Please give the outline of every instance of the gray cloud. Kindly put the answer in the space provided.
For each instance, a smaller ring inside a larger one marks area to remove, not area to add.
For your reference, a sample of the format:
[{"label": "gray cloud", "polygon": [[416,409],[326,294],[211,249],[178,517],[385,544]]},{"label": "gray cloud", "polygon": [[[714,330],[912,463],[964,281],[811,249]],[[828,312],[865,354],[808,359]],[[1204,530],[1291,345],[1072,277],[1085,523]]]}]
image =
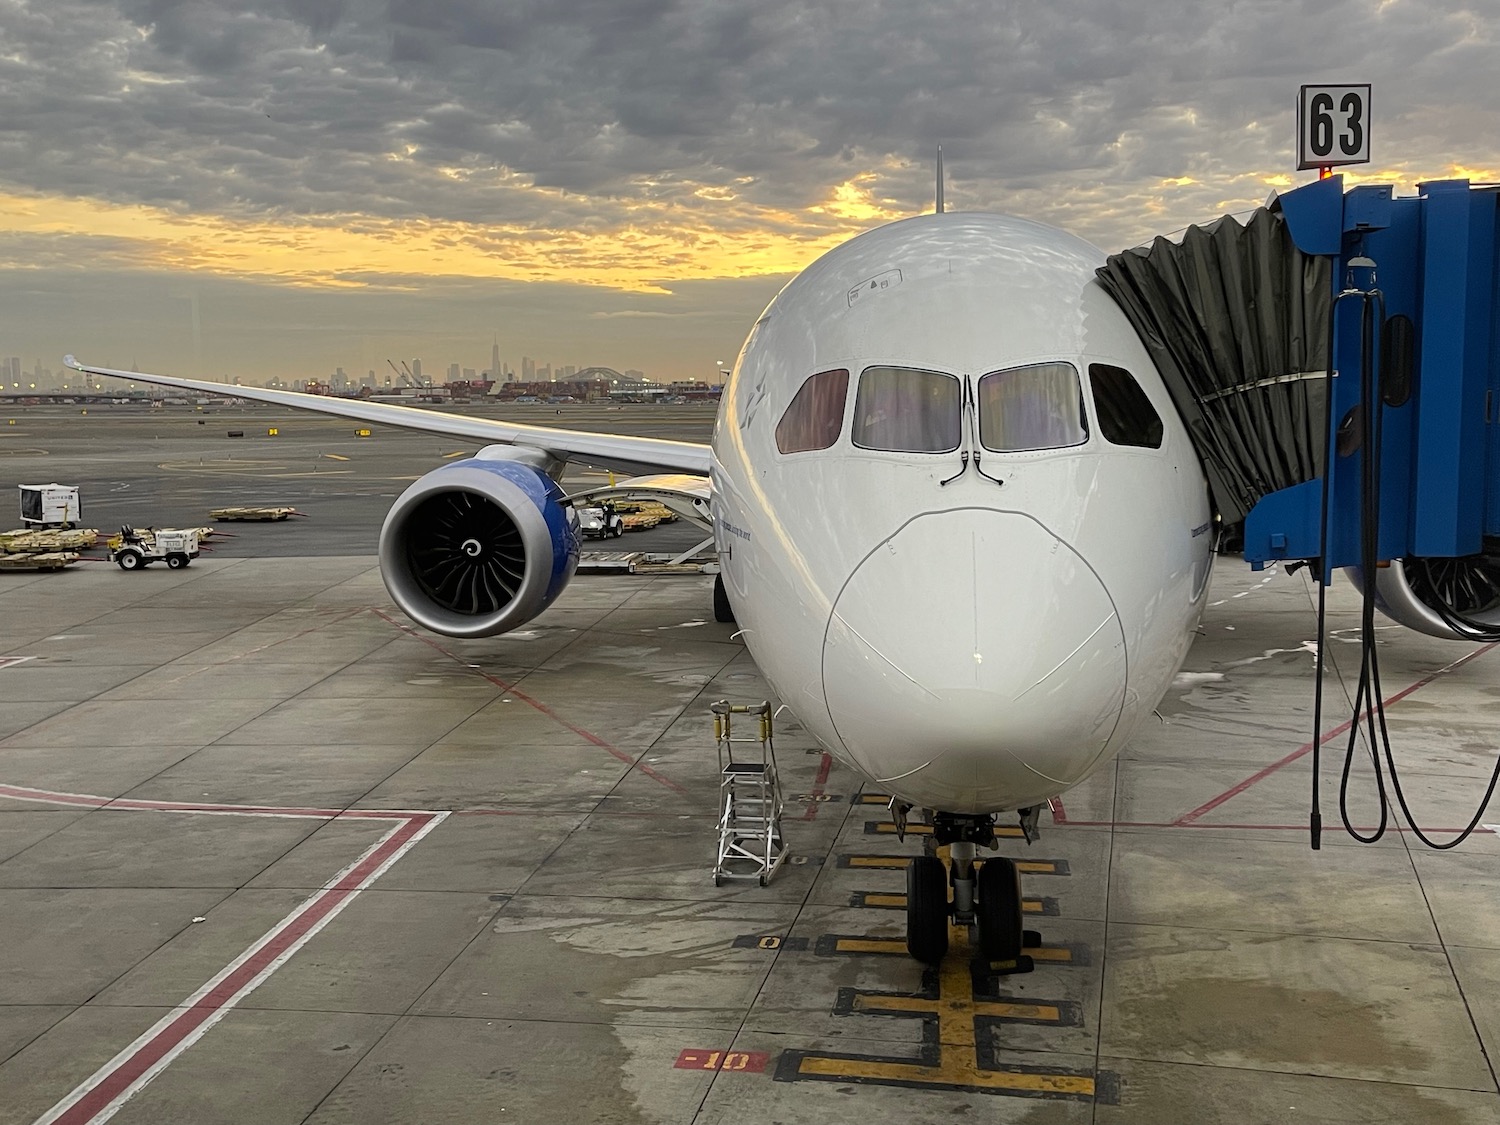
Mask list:
[{"label": "gray cloud", "polygon": [[[1500,14],[1452,0],[1331,0],[1320,2],[970,0],[912,5],[908,0],[412,0],[5,0],[0,28],[0,191],[76,196],[242,218],[334,224],[378,232],[384,220],[474,223],[465,248],[480,256],[560,230],[615,234],[650,212],[704,234],[743,230],[810,238],[841,224],[809,210],[852,176],[896,213],[930,205],[933,147],[946,145],[950,206],[1011,211],[1059,223],[1111,249],[1264,200],[1263,173],[1291,170],[1294,91],[1305,80],[1373,82],[1376,160],[1407,175],[1440,173],[1451,164],[1500,167],[1500,109],[1489,90],[1499,62]],[[81,256],[96,270],[139,270],[148,249],[127,238],[61,241],[25,235],[0,246],[15,261],[73,276]],[[661,329],[656,315],[633,316],[603,291],[544,288],[550,300],[602,324]],[[728,284],[712,305],[742,322],[775,287],[757,283],[754,295]],[[515,308],[532,309],[524,288],[483,283]],[[398,292],[412,293],[411,279],[358,276]],[[685,250],[642,268],[669,277]],[[457,301],[456,281],[420,287]],[[557,249],[557,262],[577,261],[582,251]]]},{"label": "gray cloud", "polygon": [[[388,0],[20,0],[3,33],[8,58],[0,68],[0,165],[14,186],[247,215],[369,215],[569,226],[617,223],[633,201],[687,199],[700,184],[724,185],[763,208],[804,208],[856,170],[878,169],[877,193],[919,206],[928,194],[928,159],[938,141],[947,143],[960,202],[1002,207],[1021,197],[1035,213],[1072,190],[1102,182],[1129,190],[1228,167],[1289,167],[1294,89],[1301,80],[1348,76],[1376,83],[1378,153],[1414,163],[1494,162],[1500,113],[1485,89],[1496,62],[1496,17],[1440,0],[1422,2],[1057,4],[968,0],[933,6],[894,0],[833,0],[819,5],[661,0]],[[1086,232],[1107,241],[1126,232],[1103,219]],[[563,189],[563,197],[514,190],[519,183]],[[698,208],[698,222],[723,222],[712,208]]]}]

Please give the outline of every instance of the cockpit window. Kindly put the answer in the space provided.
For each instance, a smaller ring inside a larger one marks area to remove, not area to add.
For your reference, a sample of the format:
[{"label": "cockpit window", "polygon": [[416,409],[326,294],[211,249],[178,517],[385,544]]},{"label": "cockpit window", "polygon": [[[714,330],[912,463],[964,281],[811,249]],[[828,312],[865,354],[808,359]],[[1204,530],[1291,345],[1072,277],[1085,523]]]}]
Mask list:
[{"label": "cockpit window", "polygon": [[956,377],[941,372],[894,367],[876,366],[867,368],[860,375],[852,432],[853,443],[860,448],[901,452],[945,453],[957,450],[960,443],[962,385]]},{"label": "cockpit window", "polygon": [[1090,364],[1089,375],[1099,427],[1106,440],[1117,445],[1160,448],[1163,440],[1163,423],[1158,413],[1130,372],[1117,366],[1102,364]]},{"label": "cockpit window", "polygon": [[986,374],[979,379],[976,403],[981,443],[985,449],[999,453],[1061,448],[1083,444],[1089,435],[1077,370],[1070,363],[1054,362],[1024,366]]},{"label": "cockpit window", "polygon": [[801,385],[776,429],[776,440],[779,450],[785,454],[830,448],[838,439],[843,423],[849,376],[847,369],[836,369],[813,374]]}]

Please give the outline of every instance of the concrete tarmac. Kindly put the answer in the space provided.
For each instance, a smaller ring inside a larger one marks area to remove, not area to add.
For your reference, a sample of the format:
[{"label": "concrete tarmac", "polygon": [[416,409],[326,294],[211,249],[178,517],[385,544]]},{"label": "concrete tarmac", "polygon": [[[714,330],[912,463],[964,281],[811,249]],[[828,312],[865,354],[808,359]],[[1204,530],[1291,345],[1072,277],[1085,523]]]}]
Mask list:
[{"label": "concrete tarmac", "polygon": [[[921,842],[894,838],[880,795],[822,753],[787,715],[776,729],[793,861],[767,886],[710,880],[718,789],[708,703],[764,699],[768,689],[730,627],[713,623],[706,577],[581,577],[531,626],[500,638],[460,642],[415,631],[389,603],[369,551],[323,551],[334,517],[244,529],[258,551],[128,575],[96,562],[55,575],[0,574],[0,1122],[247,1123],[985,1121],[1135,1123],[1493,1123],[1500,1118],[1500,841],[1482,832],[1454,852],[1432,853],[1402,831],[1364,847],[1338,831],[1339,736],[1324,749],[1324,849],[1307,848],[1314,616],[1305,576],[1259,575],[1221,559],[1199,641],[1163,706],[1118,760],[1055,804],[1035,845],[1007,837],[1001,850],[1024,861],[1027,912],[1045,941],[1033,973],[1008,976],[969,961],[962,932],[939,972],[901,955],[903,866]],[[1499,652],[1382,629],[1379,644],[1395,749],[1418,821],[1444,830],[1465,820],[1481,798],[1500,738]],[[1355,605],[1336,587],[1326,731],[1347,717],[1353,688]],[[1354,820],[1374,822],[1368,764],[1355,767]],[[392,476],[421,471],[415,449],[388,454]],[[349,504],[380,508],[363,468]],[[298,550],[260,555],[272,530]],[[121,464],[102,450],[101,481]]]}]

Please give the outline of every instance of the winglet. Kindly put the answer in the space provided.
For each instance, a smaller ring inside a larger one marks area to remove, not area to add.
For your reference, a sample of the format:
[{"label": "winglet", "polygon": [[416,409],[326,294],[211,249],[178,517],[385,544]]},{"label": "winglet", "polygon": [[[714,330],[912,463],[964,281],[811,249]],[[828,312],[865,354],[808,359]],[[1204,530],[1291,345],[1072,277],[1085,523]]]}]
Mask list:
[{"label": "winglet", "polygon": [[72,354],[67,354],[64,358],[63,362],[66,367],[76,370],[81,370],[82,366],[75,358]]},{"label": "winglet", "polygon": [[942,149],[940,144],[937,149],[936,196],[935,213],[940,214],[945,212],[944,189],[944,179]]}]

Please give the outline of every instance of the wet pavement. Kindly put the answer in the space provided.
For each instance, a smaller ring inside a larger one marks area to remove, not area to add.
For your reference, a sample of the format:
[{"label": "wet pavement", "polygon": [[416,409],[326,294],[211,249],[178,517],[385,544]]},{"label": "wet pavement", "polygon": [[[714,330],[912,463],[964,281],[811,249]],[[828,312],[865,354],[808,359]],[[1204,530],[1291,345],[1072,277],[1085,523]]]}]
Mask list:
[{"label": "wet pavement", "polygon": [[[925,970],[902,955],[904,863],[921,845],[894,837],[881,798],[822,752],[786,714],[776,729],[793,861],[767,886],[711,881],[718,782],[708,703],[764,699],[768,689],[729,626],[713,623],[707,577],[582,577],[533,625],[502,638],[457,642],[414,631],[390,604],[370,555],[310,552],[292,557],[205,557],[182,572],[83,564],[59,575],[0,574],[0,1123],[117,1122],[827,1122],[832,1121],[1485,1123],[1500,1120],[1500,841],[1486,831],[1452,852],[1431,852],[1402,831],[1361,847],[1338,827],[1343,736],[1323,748],[1324,849],[1307,848],[1314,619],[1306,579],[1220,562],[1201,634],[1175,687],[1120,758],[1055,804],[1035,845],[1008,836],[1001,850],[1024,861],[1028,922],[1044,935],[1034,973],[1005,976],[970,959],[962,932],[941,970]],[[1500,743],[1499,652],[1384,629],[1378,636],[1396,756],[1419,823],[1451,830],[1474,811]],[[1352,592],[1335,588],[1326,731],[1348,718],[1357,656]],[[1361,757],[1350,796],[1356,825],[1375,823],[1368,765]]]}]

